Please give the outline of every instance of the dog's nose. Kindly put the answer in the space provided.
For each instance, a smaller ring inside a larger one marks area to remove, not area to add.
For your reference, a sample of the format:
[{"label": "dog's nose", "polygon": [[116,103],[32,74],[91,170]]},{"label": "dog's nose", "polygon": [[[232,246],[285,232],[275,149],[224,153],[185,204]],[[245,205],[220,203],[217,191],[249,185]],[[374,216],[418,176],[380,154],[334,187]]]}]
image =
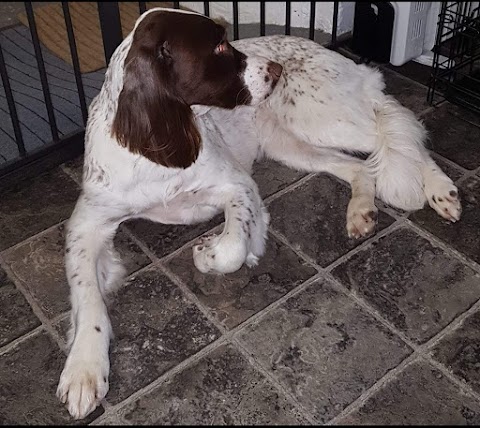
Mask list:
[{"label": "dog's nose", "polygon": [[275,62],[271,61],[268,64],[267,70],[274,83],[278,82],[283,70],[283,67],[279,64]]}]

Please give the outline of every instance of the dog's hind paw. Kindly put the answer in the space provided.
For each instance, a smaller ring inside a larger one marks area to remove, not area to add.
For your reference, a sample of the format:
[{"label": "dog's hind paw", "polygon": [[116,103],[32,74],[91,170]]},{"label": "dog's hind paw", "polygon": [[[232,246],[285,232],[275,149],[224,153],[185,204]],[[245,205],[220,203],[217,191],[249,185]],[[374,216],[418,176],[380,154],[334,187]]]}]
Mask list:
[{"label": "dog's hind paw", "polygon": [[452,222],[460,220],[462,209],[457,187],[449,180],[437,180],[429,185],[425,185],[425,192],[429,205],[442,217]]},{"label": "dog's hind paw", "polygon": [[348,206],[347,213],[347,231],[349,238],[354,238],[358,239],[374,232],[378,215],[378,210],[374,204],[374,203],[366,199],[360,197],[358,198],[352,198]]}]

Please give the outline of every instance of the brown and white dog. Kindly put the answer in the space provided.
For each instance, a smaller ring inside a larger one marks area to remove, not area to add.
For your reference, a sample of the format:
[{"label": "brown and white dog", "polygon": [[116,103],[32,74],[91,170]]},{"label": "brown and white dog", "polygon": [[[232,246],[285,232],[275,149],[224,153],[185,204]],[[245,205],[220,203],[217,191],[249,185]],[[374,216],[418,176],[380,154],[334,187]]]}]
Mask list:
[{"label": "brown and white dog", "polygon": [[[385,94],[381,72],[354,62],[309,40],[285,36],[260,37],[228,43],[223,26],[199,14],[168,9],[152,9],[139,18],[134,29],[116,50],[110,62],[101,91],[91,104],[86,132],[83,189],[67,227],[66,250],[66,270],[71,292],[70,351],[56,393],[74,418],[82,418],[93,411],[108,391],[109,361],[109,344],[112,332],[104,297],[122,281],[124,270],[113,245],[113,238],[120,223],[130,218],[143,218],[167,224],[189,224],[206,221],[223,210],[225,214],[225,226],[221,235],[202,238],[193,249],[194,265],[202,272],[227,273],[236,271],[244,264],[255,265],[264,252],[269,217],[251,174],[253,163],[263,155],[300,170],[333,174],[351,184],[352,194],[348,207],[346,228],[350,238],[363,236],[374,231],[376,217],[375,196],[396,207],[407,210],[421,209],[427,201],[442,217],[452,221],[459,220],[461,210],[456,187],[432,160],[424,146],[426,131],[413,113]],[[344,152],[370,153],[365,162]]]}]

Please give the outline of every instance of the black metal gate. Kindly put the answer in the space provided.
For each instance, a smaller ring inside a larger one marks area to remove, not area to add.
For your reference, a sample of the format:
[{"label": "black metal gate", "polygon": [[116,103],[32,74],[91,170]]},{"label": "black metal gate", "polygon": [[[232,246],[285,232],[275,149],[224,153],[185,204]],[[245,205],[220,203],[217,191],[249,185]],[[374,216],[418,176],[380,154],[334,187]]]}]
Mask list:
[{"label": "black metal gate", "polygon": [[[7,188],[21,179],[33,177],[44,171],[76,157],[83,152],[83,143],[88,104],[101,84],[99,80],[86,88],[84,75],[82,76],[69,2],[61,2],[73,69],[71,82],[62,82],[69,88],[69,103],[74,103],[79,112],[77,120],[73,122],[68,113],[54,108],[53,97],[63,97],[61,85],[54,85],[49,78],[46,67],[54,67],[55,64],[46,63],[37,28],[35,13],[31,2],[25,2],[25,11],[28,19],[29,39],[33,47],[29,53],[31,62],[35,58],[38,88],[32,83],[25,83],[29,77],[23,74],[21,59],[17,58],[17,47],[13,46],[9,52],[4,49],[18,42],[5,36],[0,38],[0,71],[2,87],[0,87],[0,120],[7,124],[0,128],[0,149],[4,149],[0,154],[0,190]],[[98,13],[105,56],[107,64],[112,54],[123,38],[119,6],[119,2],[97,2]],[[31,112],[30,103],[42,103],[45,112],[41,118],[49,134],[42,137],[41,145],[37,147],[29,143],[27,137],[35,133],[31,129],[35,118]],[[337,44],[337,30],[339,2],[333,2],[332,34],[328,47],[334,49]],[[310,9],[308,33],[304,35],[315,41],[316,30],[315,25],[317,2],[309,2]],[[239,2],[231,2],[233,17],[233,40],[240,38],[239,10]],[[259,36],[266,35],[266,2],[260,2]],[[285,16],[284,33],[288,35],[292,33],[291,18],[291,2],[283,2],[285,6]],[[138,15],[147,10],[147,2],[138,2]],[[58,119],[60,115],[64,121],[70,120],[69,126],[59,129]],[[205,16],[210,16],[210,2],[203,2]],[[23,93],[18,87],[22,83],[27,85],[28,90]],[[172,2],[171,7],[180,8],[180,2]],[[30,92],[37,94],[35,99],[28,98]],[[24,112],[27,119],[22,122],[20,114]],[[73,91],[78,99],[72,102]],[[52,95],[52,84],[55,91]]]}]

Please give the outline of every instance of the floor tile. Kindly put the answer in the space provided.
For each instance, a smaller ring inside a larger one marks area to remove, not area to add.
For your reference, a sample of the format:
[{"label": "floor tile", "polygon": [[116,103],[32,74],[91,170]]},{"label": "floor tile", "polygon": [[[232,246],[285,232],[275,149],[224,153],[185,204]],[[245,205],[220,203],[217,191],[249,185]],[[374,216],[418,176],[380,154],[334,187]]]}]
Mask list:
[{"label": "floor tile", "polygon": [[448,159],[469,170],[475,169],[480,166],[480,153],[478,141],[480,140],[480,126],[476,126],[466,120],[476,115],[470,112],[465,109],[446,103],[424,115],[425,126],[429,132],[429,148]]},{"label": "floor tile", "polygon": [[153,270],[146,270],[139,274],[128,284],[118,291],[109,308],[115,338],[111,346],[111,367],[110,390],[107,396],[108,401],[115,404],[123,400],[139,389],[146,386],[165,372],[192,355],[219,337],[219,333],[192,303],[188,302],[178,288],[160,273]]},{"label": "floor tile", "polygon": [[5,345],[39,326],[40,322],[33,312],[30,306],[22,294],[15,286],[11,280],[7,276],[4,270],[0,266],[0,347]]},{"label": "floor tile", "polygon": [[465,320],[461,327],[455,330],[443,339],[434,349],[432,353],[433,357],[442,363],[452,372],[457,376],[469,384],[476,392],[480,393],[480,372],[479,368],[480,344],[479,338],[480,318],[480,313],[477,312]]},{"label": "floor tile", "polygon": [[474,176],[465,181],[461,184],[459,189],[462,202],[462,218],[457,222],[453,224],[440,218],[433,210],[428,207],[414,213],[409,216],[412,221],[433,234],[462,253],[478,263],[480,263],[480,216],[478,215],[480,208],[480,178]]},{"label": "floor tile", "polygon": [[[276,230],[282,233],[294,247],[302,250],[324,268],[337,259],[362,243],[366,238],[358,240],[348,238],[346,228],[346,213],[350,195],[350,189],[328,175],[320,175],[311,179],[293,192],[288,193],[273,201],[268,208],[271,215],[271,226]],[[394,219],[380,211],[377,228],[378,232],[393,223]]]},{"label": "floor tile", "polygon": [[409,61],[401,66],[394,66],[391,64],[386,64],[385,67],[408,78],[425,86],[428,87],[430,79],[431,67],[418,63],[412,60],[413,61]]},{"label": "floor tile", "polygon": [[39,176],[27,183],[21,183],[15,188],[1,195],[0,214],[0,251],[20,242],[33,235],[68,218],[71,214],[79,194],[79,189],[76,183],[58,168]]},{"label": "floor tile", "polygon": [[437,156],[433,155],[432,158],[445,174],[455,182],[459,179],[464,175],[464,172],[455,164],[451,165],[453,164],[448,163],[442,159],[441,159]]},{"label": "floor tile", "polygon": [[392,381],[373,396],[357,411],[338,421],[338,425],[408,425],[415,426],[441,425],[445,426],[472,425],[480,425],[480,407],[478,403],[466,396],[440,372],[425,363],[414,363],[405,369],[398,378]]},{"label": "floor tile", "polygon": [[202,274],[194,266],[192,260],[192,250],[189,248],[170,261],[168,266],[189,288],[205,306],[209,307],[215,317],[228,328],[233,328],[281,297],[317,273],[316,269],[310,267],[292,251],[269,236],[266,253],[260,260],[258,266],[252,269],[245,266],[235,273],[223,276]]},{"label": "floor tile", "polygon": [[256,182],[259,188],[260,194],[263,199],[283,189],[308,174],[306,173],[295,170],[273,160],[265,159],[255,164],[253,171],[253,178]]},{"label": "floor tile", "polygon": [[[64,245],[65,241],[64,230],[64,225],[62,224],[43,235],[4,253],[5,261],[19,280],[39,305],[48,318],[53,318],[70,309],[69,297],[69,289],[65,275],[64,260]],[[142,267],[148,265],[150,261],[133,242],[128,239],[123,232],[119,232],[115,240],[115,245],[124,260],[128,273],[132,273]]]},{"label": "floor tile", "polygon": [[63,166],[73,177],[77,182],[78,183],[82,183],[83,167],[84,158],[83,155],[74,159],[63,164]]},{"label": "floor tile", "polygon": [[81,421],[74,421],[70,416],[64,405],[58,401],[55,395],[58,381],[66,358],[46,333],[40,333],[22,342],[1,356],[0,361],[0,420],[3,425],[57,425],[86,424],[91,422],[104,412],[101,406],[85,419]]},{"label": "floor tile", "polygon": [[423,343],[441,330],[457,316],[470,307],[480,296],[480,275],[428,241],[406,228],[402,228],[388,235],[356,254],[333,270],[332,274],[350,289],[352,289],[361,296],[397,328],[417,343]]},{"label": "floor tile", "polygon": [[123,224],[158,257],[161,258],[176,250],[190,241],[204,234],[211,229],[223,222],[223,214],[215,216],[212,220],[194,225],[168,225],[140,219],[130,220]]},{"label": "floor tile", "polygon": [[299,294],[291,298],[278,308],[270,312],[256,325],[250,326],[238,336],[244,342],[252,356],[258,360],[300,403],[316,417],[319,423],[325,422],[333,417],[354,400],[386,373],[397,365],[411,352],[406,345],[360,308],[351,299],[336,291],[328,282],[318,281]]},{"label": "floor tile", "polygon": [[125,422],[132,425],[276,425],[290,426],[304,424],[305,421],[291,404],[273,388],[263,376],[254,370],[244,358],[235,350],[223,345],[191,367],[184,370],[169,380],[161,384],[154,390],[131,404],[123,411]]},{"label": "floor tile", "polygon": [[412,80],[406,78],[388,69],[384,68],[382,70],[386,85],[386,93],[395,97],[401,104],[410,109],[418,116],[423,111],[430,107],[427,101],[427,88],[424,86]]}]

